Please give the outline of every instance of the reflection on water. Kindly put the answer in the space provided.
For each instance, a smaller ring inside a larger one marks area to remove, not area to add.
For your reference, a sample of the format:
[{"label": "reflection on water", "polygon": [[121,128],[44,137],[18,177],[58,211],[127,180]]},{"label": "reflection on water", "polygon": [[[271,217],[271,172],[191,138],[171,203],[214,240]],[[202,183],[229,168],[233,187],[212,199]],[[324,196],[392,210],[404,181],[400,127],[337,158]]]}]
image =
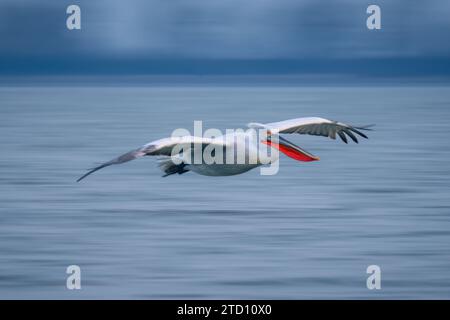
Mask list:
[{"label": "reflection on water", "polygon": [[[28,87],[24,88],[1,88],[0,144],[2,149],[0,163],[0,298],[375,298],[450,298],[450,147],[450,91],[445,87],[347,88],[244,87],[240,88],[190,87],[183,88]],[[359,144],[348,144],[311,136],[291,136],[290,140],[321,157],[321,162],[300,163],[288,158],[282,158],[280,172],[274,176],[260,176],[258,170],[231,177],[205,177],[190,173],[162,178],[154,159],[145,159],[99,171],[78,185],[75,181],[86,169],[149,141],[170,135],[174,128],[193,129],[193,120],[204,120],[204,126],[222,129],[242,127],[249,122],[270,122],[303,116],[320,116],[359,125],[375,123],[377,129]],[[65,288],[66,266],[78,264],[82,271],[82,291],[69,291]],[[366,290],[366,267],[375,263],[382,268],[382,291]]]}]

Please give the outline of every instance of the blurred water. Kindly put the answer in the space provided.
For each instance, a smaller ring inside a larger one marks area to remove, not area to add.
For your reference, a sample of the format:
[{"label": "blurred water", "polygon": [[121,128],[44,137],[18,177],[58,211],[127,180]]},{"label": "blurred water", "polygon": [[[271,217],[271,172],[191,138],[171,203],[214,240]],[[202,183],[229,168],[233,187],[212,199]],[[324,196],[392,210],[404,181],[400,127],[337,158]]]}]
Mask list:
[{"label": "blurred water", "polygon": [[[450,90],[445,87],[332,87],[312,88],[278,87],[4,87],[0,89],[0,298],[293,298],[450,298],[450,125]],[[356,145],[310,136],[290,136],[291,140],[322,158],[316,163],[301,163],[283,157],[278,176],[260,176],[258,169],[239,176],[227,177],[205,177],[190,173],[162,178],[154,159],[145,159],[102,170],[80,183],[74,181],[88,168],[149,141],[170,135],[174,128],[193,129],[193,120],[203,120],[205,126],[223,129],[241,127],[250,121],[265,122],[282,120],[303,116],[320,116],[358,125],[376,123],[376,131],[370,133],[370,139]],[[366,287],[366,267],[373,263],[382,268],[382,290],[370,292]],[[66,266],[78,264],[82,271],[82,291],[65,289]]]}]

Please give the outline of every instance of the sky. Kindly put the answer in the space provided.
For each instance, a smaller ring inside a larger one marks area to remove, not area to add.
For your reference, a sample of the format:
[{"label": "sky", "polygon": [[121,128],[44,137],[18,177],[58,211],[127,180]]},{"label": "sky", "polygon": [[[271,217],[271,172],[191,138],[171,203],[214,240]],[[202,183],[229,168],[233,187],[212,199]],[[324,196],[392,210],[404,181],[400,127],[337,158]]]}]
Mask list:
[{"label": "sky", "polygon": [[[257,74],[350,73],[374,75],[380,74],[414,76],[427,75],[450,76],[450,0],[415,1],[411,0],[367,1],[355,0],[119,0],[84,0],[80,1],[30,0],[0,0],[0,74],[215,74]],[[66,9],[71,3],[81,7],[81,30],[67,30],[66,25]],[[371,3],[381,7],[381,30],[368,30],[366,26],[367,8]]]}]

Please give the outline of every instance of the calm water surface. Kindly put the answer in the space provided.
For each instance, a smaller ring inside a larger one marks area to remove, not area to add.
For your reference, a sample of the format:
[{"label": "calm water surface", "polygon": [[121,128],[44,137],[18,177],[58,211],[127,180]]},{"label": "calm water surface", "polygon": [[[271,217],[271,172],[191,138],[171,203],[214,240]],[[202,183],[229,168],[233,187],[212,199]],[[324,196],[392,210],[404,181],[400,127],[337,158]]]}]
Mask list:
[{"label": "calm water surface", "polygon": [[[446,87],[396,87],[392,88],[336,87],[299,88],[289,87],[2,87],[0,93],[0,298],[191,298],[293,299],[298,298],[450,298],[450,90]],[[376,129],[368,139],[356,145],[310,136],[290,136],[291,140],[322,158],[316,163],[300,163],[288,158],[282,158],[280,172],[274,176],[261,176],[258,169],[235,177],[204,177],[190,173],[162,178],[155,159],[145,159],[102,170],[81,183],[74,182],[86,169],[149,141],[170,135],[174,128],[193,129],[193,120],[203,120],[206,128],[243,128],[247,122],[270,122],[304,116],[320,116],[358,125],[376,123]],[[82,271],[82,290],[70,291],[65,288],[66,266],[78,264]],[[382,268],[382,290],[372,292],[366,288],[366,267],[373,263]]]}]

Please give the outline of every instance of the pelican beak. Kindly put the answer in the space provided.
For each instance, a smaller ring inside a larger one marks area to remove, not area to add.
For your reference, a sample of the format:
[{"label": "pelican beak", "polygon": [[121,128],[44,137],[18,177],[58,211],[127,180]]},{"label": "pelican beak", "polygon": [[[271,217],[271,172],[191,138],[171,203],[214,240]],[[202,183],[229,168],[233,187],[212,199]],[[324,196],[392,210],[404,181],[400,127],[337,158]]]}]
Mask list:
[{"label": "pelican beak", "polygon": [[278,135],[278,143],[273,142],[270,135],[269,137],[268,135],[267,140],[261,142],[272,147],[280,151],[286,155],[298,161],[302,161],[307,162],[320,160],[320,158],[315,156],[304,150],[298,146]]}]

